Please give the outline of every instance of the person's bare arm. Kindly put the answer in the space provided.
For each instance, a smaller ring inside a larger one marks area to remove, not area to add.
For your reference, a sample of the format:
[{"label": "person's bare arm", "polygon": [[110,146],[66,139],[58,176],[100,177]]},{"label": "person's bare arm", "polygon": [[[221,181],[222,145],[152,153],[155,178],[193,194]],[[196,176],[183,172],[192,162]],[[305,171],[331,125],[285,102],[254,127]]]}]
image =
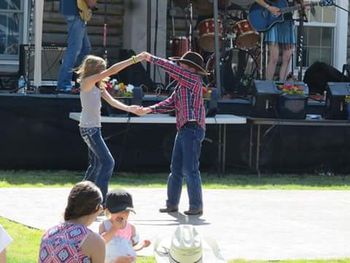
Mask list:
[{"label": "person's bare arm", "polygon": [[113,107],[128,112],[134,113],[139,115],[138,110],[143,107],[141,107],[137,105],[127,105],[118,100],[113,98],[109,93],[109,92],[104,89],[101,96],[105,101]]},{"label": "person's bare arm", "polygon": [[81,246],[81,248],[84,254],[90,258],[92,263],[104,263],[105,259],[105,245],[104,241],[100,235],[96,233],[93,232],[89,234],[89,235],[86,239]]},{"label": "person's bare arm", "polygon": [[263,0],[256,0],[254,1],[260,5],[265,8],[274,15],[279,16],[281,14],[280,9],[274,6],[269,5],[268,3]]},{"label": "person's bare arm", "polygon": [[84,79],[81,84],[84,87],[84,91],[89,91],[93,86],[94,88],[95,84],[105,79],[110,76],[118,73],[129,66],[139,62],[143,61],[145,55],[142,53],[139,54],[123,61],[116,63],[107,69],[99,73],[90,76],[85,78]]},{"label": "person's bare arm", "polygon": [[97,0],[84,0],[86,4],[87,4],[89,8],[95,8],[97,3]]},{"label": "person's bare arm", "polygon": [[126,223],[125,219],[121,218],[117,218],[117,219],[112,221],[112,226],[107,232],[103,227],[104,231],[102,231],[100,230],[99,232],[102,238],[104,239],[105,243],[108,243],[113,237],[119,228],[120,229],[121,229],[125,227]]},{"label": "person's bare arm", "polygon": [[3,249],[0,253],[0,262],[6,263],[7,262],[6,259],[6,249]]}]

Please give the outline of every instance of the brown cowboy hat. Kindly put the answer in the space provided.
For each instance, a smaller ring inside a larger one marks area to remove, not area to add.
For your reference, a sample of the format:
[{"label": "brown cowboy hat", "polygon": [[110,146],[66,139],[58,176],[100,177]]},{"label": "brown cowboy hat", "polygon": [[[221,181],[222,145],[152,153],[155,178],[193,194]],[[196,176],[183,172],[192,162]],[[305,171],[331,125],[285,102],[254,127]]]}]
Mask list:
[{"label": "brown cowboy hat", "polygon": [[181,63],[185,64],[197,70],[197,73],[202,75],[206,75],[210,74],[204,69],[204,60],[202,56],[199,53],[191,51],[187,51],[182,57],[169,57],[170,60]]}]

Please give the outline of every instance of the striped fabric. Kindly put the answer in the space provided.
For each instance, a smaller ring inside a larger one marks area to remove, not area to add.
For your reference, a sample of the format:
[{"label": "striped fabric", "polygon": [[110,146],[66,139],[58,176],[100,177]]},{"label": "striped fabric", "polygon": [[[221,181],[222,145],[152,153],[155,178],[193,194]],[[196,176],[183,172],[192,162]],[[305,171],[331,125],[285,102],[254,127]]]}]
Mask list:
[{"label": "striped fabric", "polygon": [[178,130],[189,121],[195,120],[205,130],[205,110],[203,102],[202,83],[202,79],[199,75],[189,72],[176,64],[168,60],[152,56],[151,59],[151,63],[161,67],[174,79],[178,82],[174,92],[167,99],[152,106],[151,107],[153,113],[163,113],[175,110],[176,116],[176,126]]},{"label": "striped fabric", "polygon": [[43,235],[40,248],[39,258],[38,263],[91,263],[90,258],[84,255],[81,250],[81,244],[91,232],[86,226],[75,224],[67,223],[63,223],[50,229]]}]

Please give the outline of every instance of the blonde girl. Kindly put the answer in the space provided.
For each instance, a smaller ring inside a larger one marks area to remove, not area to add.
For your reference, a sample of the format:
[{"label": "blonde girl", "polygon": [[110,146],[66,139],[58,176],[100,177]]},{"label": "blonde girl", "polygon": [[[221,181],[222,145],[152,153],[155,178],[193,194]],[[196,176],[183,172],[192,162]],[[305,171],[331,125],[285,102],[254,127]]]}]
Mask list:
[{"label": "blonde girl", "polygon": [[88,147],[89,166],[86,171],[84,179],[95,183],[100,189],[102,193],[104,202],[106,194],[108,190],[108,183],[114,169],[115,161],[110,152],[101,134],[101,97],[111,106],[127,112],[135,113],[140,108],[137,106],[128,106],[115,99],[107,92],[105,88],[108,77],[119,72],[129,66],[143,60],[143,55],[140,54],[129,59],[117,63],[106,69],[106,63],[102,58],[92,55],[88,55],[77,70],[79,76],[80,86],[80,97],[82,108],[81,116],[79,125],[81,136]]}]

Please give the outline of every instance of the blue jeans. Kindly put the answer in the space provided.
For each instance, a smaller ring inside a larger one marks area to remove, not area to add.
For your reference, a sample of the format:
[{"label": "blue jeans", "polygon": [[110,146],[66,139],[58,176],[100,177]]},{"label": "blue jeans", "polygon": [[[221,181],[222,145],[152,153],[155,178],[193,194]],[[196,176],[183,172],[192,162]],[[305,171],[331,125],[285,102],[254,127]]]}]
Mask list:
[{"label": "blue jeans", "polygon": [[95,183],[100,189],[103,195],[103,199],[105,202],[105,198],[108,191],[108,184],[109,180],[112,175],[115,164],[115,162],[109,150],[102,137],[101,132],[101,128],[96,127],[94,128],[80,128],[80,132],[81,136],[88,147],[89,166],[88,167],[83,180],[87,180]]},{"label": "blue jeans", "polygon": [[90,53],[91,48],[91,44],[88,37],[86,25],[84,21],[78,16],[71,15],[69,16],[65,16],[68,28],[67,47],[59,73],[58,79],[57,88],[63,90],[70,90],[72,87],[71,83],[73,74],[73,68],[79,65],[82,61],[84,57]]},{"label": "blue jeans", "polygon": [[180,200],[183,179],[185,176],[189,200],[189,209],[203,209],[201,178],[199,168],[199,162],[202,142],[206,133],[199,125],[189,127],[182,127],[177,133],[173,148],[171,164],[170,168],[171,172],[168,178],[167,187],[167,201],[166,203],[167,207],[177,208]]}]

